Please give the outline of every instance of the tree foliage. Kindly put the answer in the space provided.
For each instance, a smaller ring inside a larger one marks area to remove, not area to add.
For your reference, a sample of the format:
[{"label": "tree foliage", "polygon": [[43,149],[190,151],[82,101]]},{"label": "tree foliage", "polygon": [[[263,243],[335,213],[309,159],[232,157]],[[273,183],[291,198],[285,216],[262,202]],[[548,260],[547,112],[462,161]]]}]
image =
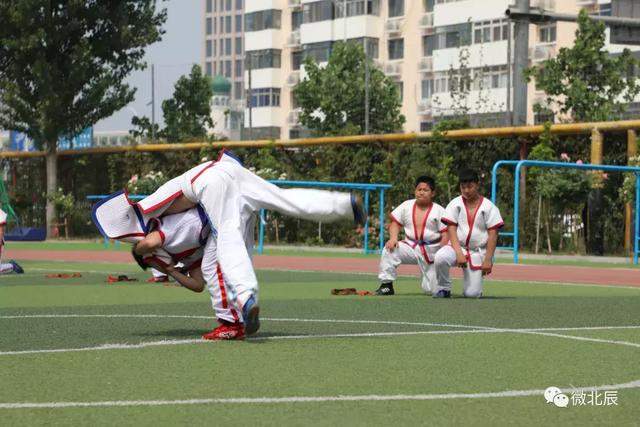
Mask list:
[{"label": "tree foliage", "polygon": [[634,71],[638,64],[627,48],[619,56],[613,57],[605,48],[605,24],[591,20],[584,8],[579,15],[575,44],[570,48],[561,48],[556,58],[544,61],[539,65],[525,70],[525,76],[529,81],[535,80],[537,88],[544,90],[547,96],[547,106],[537,105],[537,110],[554,106],[562,115],[571,117],[576,121],[604,121],[614,119],[625,111],[625,104],[631,102],[640,91]]},{"label": "tree foliage", "polygon": [[[190,139],[206,137],[208,129],[214,125],[211,115],[211,100],[213,93],[211,78],[203,74],[200,65],[193,65],[189,75],[180,77],[174,87],[173,97],[162,102],[162,110],[165,123],[165,127],[161,129],[155,124],[156,135],[170,143],[178,142]],[[142,136],[149,138],[152,134],[152,124],[147,117],[133,116],[132,121],[133,128],[130,133],[135,137]]]},{"label": "tree foliage", "polygon": [[135,90],[124,81],[131,71],[142,68],[145,49],[149,44],[160,40],[162,34],[161,25],[166,21],[166,10],[157,11],[155,0],[114,0],[109,2],[48,0],[15,0],[0,2],[0,127],[24,132],[40,146],[54,151],[59,136],[72,136],[125,106],[134,99]]},{"label": "tree foliage", "polygon": [[383,72],[376,67],[371,59],[366,57],[362,46],[353,42],[340,42],[335,44],[327,65],[323,68],[308,56],[304,64],[307,77],[294,88],[294,95],[301,109],[300,118],[301,124],[318,135],[326,136],[335,135],[356,135],[365,133],[365,95],[366,63],[368,60],[369,74],[369,133],[378,134],[399,131],[406,120],[400,112],[401,102],[397,87]]}]

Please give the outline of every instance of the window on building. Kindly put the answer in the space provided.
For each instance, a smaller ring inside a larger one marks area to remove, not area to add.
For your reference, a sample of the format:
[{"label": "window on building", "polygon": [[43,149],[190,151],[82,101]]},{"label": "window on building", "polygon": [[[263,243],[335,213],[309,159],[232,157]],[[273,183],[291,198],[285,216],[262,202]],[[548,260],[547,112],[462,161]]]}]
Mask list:
[{"label": "window on building", "polygon": [[436,0],[423,0],[424,13],[425,12],[433,12],[435,1]]},{"label": "window on building", "polygon": [[226,33],[232,33],[232,19],[231,15],[229,15],[225,17],[225,27]]},{"label": "window on building", "polygon": [[398,81],[400,82],[394,82],[395,85],[397,89],[400,101],[404,100],[403,99],[403,88],[404,86],[402,81]]},{"label": "window on building", "polygon": [[494,42],[508,39],[508,21],[504,20],[494,20],[492,21],[482,21],[473,23],[473,35],[474,33],[473,42],[476,44]]},{"label": "window on building", "polygon": [[232,9],[232,0],[226,0],[226,11],[231,11]]},{"label": "window on building", "polygon": [[212,64],[211,62],[206,62],[205,69],[206,67],[206,74],[207,76],[211,76],[213,75]]},{"label": "window on building", "polygon": [[301,11],[293,11],[291,17],[292,15],[292,29],[293,31],[298,30],[303,22],[303,12]]},{"label": "window on building", "polygon": [[273,49],[267,49],[265,50],[259,50],[247,52],[246,55],[247,61],[251,60],[251,69],[277,68],[281,68],[281,50]]},{"label": "window on building", "polygon": [[225,55],[230,56],[232,53],[232,39],[230,38],[226,38],[225,41]]},{"label": "window on building", "polygon": [[217,0],[211,0],[213,4],[213,12],[217,12],[218,8],[217,7]]},{"label": "window on building", "polygon": [[207,19],[206,17],[206,33],[207,35],[211,35],[212,33],[212,20],[209,16]]},{"label": "window on building", "polygon": [[206,11],[207,13],[211,13],[213,8],[212,5],[213,1],[211,0],[207,0],[206,3]]},{"label": "window on building", "polygon": [[281,28],[281,10],[264,10],[261,11],[249,13],[245,15],[245,32],[255,31],[259,31],[267,29],[277,29]]},{"label": "window on building", "polygon": [[539,39],[540,43],[554,43],[556,40],[556,24],[555,23],[551,24],[541,25],[538,28]]},{"label": "window on building", "polygon": [[302,63],[303,53],[302,51],[293,51],[291,55],[292,69],[295,70],[299,70],[301,66]]},{"label": "window on building", "polygon": [[403,16],[404,14],[404,0],[389,0],[389,17],[394,17]]},{"label": "window on building", "polygon": [[215,18],[213,18],[213,33],[216,34],[218,33],[217,23],[217,19]]},{"label": "window on building", "polygon": [[211,40],[212,48],[213,52],[212,56],[217,56],[217,42],[216,44],[215,40]]},{"label": "window on building", "polygon": [[238,55],[242,54],[242,37],[236,37],[235,40],[235,53]]},{"label": "window on building", "polygon": [[222,39],[219,39],[219,55],[224,55],[224,39],[220,38]]},{"label": "window on building", "polygon": [[439,27],[436,29],[434,50],[435,49],[456,48],[470,44],[471,24],[458,24],[447,26]]},{"label": "window on building", "polygon": [[232,68],[230,59],[226,61],[224,61],[225,65],[225,74],[224,72],[225,77],[230,78],[232,77],[232,72],[231,68]]},{"label": "window on building", "polygon": [[485,67],[473,70],[474,89],[477,90],[493,89],[506,88],[508,79],[508,70],[507,66],[494,66],[490,67]]},{"label": "window on building", "polygon": [[234,99],[240,99],[244,98],[243,87],[243,85],[241,81],[238,81],[234,83]]},{"label": "window on building", "polygon": [[243,71],[242,60],[238,59],[236,59],[235,62],[235,77],[242,77],[243,75]]},{"label": "window on building", "polygon": [[[347,0],[346,5],[346,13],[347,17],[365,15],[365,14],[372,15],[380,15],[380,0]],[[340,18],[344,17],[344,11],[345,3],[342,1],[335,1],[334,18]]]},{"label": "window on building", "polygon": [[311,23],[334,19],[335,15],[335,8],[334,4],[332,0],[323,0],[318,2],[308,3],[303,4],[303,18],[305,23]]},{"label": "window on building", "polygon": [[238,32],[242,32],[242,15],[235,15],[235,31]]},{"label": "window on building", "polygon": [[423,56],[425,57],[429,57],[433,56],[433,52],[436,47],[436,36],[434,35],[426,35],[428,36],[423,36]]},{"label": "window on building", "polygon": [[251,94],[250,101],[252,108],[267,107],[276,107],[280,106],[280,93],[282,91],[278,88],[259,88],[257,89],[252,89]]},{"label": "window on building", "polygon": [[212,43],[213,45],[212,40],[206,40],[206,57],[211,57],[213,54]]},{"label": "window on building", "polygon": [[217,72],[217,64],[214,60],[213,65],[213,74],[211,75],[215,75],[219,74]]},{"label": "window on building", "polygon": [[240,11],[241,10],[243,9],[243,0],[236,0],[236,10]]},{"label": "window on building", "polygon": [[347,42],[355,42],[363,46],[365,52],[369,58],[379,58],[379,40],[376,38],[366,37],[368,38],[362,38],[348,39]]},{"label": "window on building", "polygon": [[404,55],[404,39],[400,38],[401,39],[390,39],[388,42],[388,56],[390,60],[402,59]]},{"label": "window on building", "polygon": [[432,79],[426,79],[421,81],[421,99],[428,99],[432,97],[434,93],[434,80]]},{"label": "window on building", "polygon": [[303,58],[309,57],[313,59],[319,63],[323,62],[327,62],[331,53],[332,47],[332,42],[321,42],[317,43],[313,43],[309,44],[303,46]]},{"label": "window on building", "polygon": [[427,122],[421,122],[420,125],[420,130],[421,132],[425,132],[429,131],[433,129],[433,122],[429,121]]}]

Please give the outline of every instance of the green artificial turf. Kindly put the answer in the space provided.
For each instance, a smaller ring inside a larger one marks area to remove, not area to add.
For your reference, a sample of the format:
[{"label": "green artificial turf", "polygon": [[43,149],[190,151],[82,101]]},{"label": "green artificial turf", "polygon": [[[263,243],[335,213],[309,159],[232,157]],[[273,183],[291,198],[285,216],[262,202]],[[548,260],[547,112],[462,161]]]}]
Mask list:
[{"label": "green artificial turf", "polygon": [[[513,425],[567,424],[584,425],[632,425],[640,419],[640,388],[618,390],[618,406],[557,408],[545,403],[543,396],[390,401],[383,396],[460,394],[544,389],[552,384],[562,388],[624,383],[640,380],[640,288],[562,285],[487,281],[483,300],[460,299],[460,282],[454,284],[455,299],[438,301],[421,294],[416,278],[399,279],[394,297],[331,296],[330,289],[338,286],[373,290],[377,283],[373,275],[259,271],[262,327],[257,336],[243,342],[193,342],[215,325],[207,292],[198,295],[177,287],[145,283],[148,275],[127,264],[115,265],[25,261],[26,274],[0,276],[0,403],[32,402],[175,401],[188,399],[365,396],[382,396],[379,400],[278,403],[204,403],[187,405],[98,407],[39,409],[0,409],[2,425],[175,424],[218,425],[225,423],[269,425],[412,425],[420,424]],[[125,345],[182,341],[186,342],[145,347],[15,354],[5,352],[91,348],[111,344]],[[45,273],[81,271],[82,278],[47,279]],[[138,282],[106,283],[108,273],[138,278]],[[511,331],[486,332],[486,328],[515,329]],[[569,337],[584,337],[602,342],[574,340]],[[566,328],[552,331],[529,331],[542,328]],[[603,327],[608,329],[574,330],[583,327]]]}]

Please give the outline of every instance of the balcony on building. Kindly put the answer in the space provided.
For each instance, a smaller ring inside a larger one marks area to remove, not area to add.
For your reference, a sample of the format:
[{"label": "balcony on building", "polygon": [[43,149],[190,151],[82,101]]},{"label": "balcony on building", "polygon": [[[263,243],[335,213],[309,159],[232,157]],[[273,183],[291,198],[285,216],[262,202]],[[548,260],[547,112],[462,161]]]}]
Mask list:
[{"label": "balcony on building", "polygon": [[287,42],[286,46],[290,48],[299,48],[302,46],[301,41],[300,31],[299,29],[291,32],[287,37]]},{"label": "balcony on building", "polygon": [[299,120],[301,109],[297,108],[289,112],[288,116],[287,117],[287,124],[291,127],[299,126],[300,122]]},{"label": "balcony on building", "polygon": [[390,61],[384,64],[383,70],[386,75],[393,78],[400,78],[402,74],[402,62],[401,60],[398,60],[394,61]]},{"label": "balcony on building", "polygon": [[294,9],[301,9],[302,7],[302,1],[300,0],[288,0],[288,7]]},{"label": "balcony on building", "polygon": [[295,70],[289,74],[286,80],[286,83],[288,87],[293,87],[297,85],[300,81],[300,70]]},{"label": "balcony on building", "polygon": [[419,100],[417,110],[417,114],[421,116],[431,116],[433,112],[431,98],[424,98],[424,99]]}]

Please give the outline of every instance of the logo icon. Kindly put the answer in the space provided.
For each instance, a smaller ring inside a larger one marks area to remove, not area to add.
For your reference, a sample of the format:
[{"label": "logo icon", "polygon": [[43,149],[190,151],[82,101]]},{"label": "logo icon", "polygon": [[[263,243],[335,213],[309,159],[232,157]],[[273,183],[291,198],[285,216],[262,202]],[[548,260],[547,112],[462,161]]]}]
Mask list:
[{"label": "logo icon", "polygon": [[547,404],[552,403],[558,407],[564,408],[568,407],[569,399],[567,395],[562,393],[562,391],[558,387],[552,386],[547,388],[544,392],[544,397]]}]

